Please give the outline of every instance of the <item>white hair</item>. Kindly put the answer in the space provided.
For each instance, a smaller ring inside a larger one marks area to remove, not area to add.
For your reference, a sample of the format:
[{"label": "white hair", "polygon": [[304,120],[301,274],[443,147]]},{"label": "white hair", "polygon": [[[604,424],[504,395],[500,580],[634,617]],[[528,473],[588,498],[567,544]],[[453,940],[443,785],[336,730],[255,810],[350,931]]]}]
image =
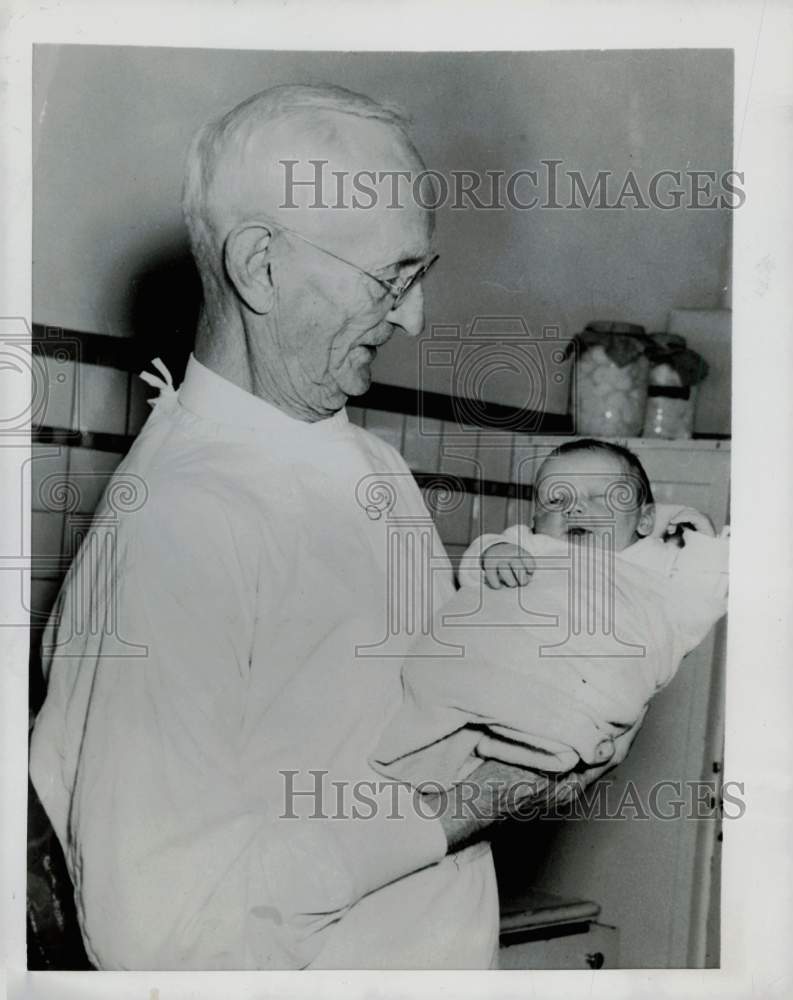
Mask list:
[{"label": "white hair", "polygon": [[363,95],[332,85],[283,85],[271,88],[252,96],[217,118],[203,125],[193,137],[187,156],[183,190],[182,205],[192,251],[203,277],[217,276],[221,266],[219,248],[208,217],[208,199],[211,185],[225,152],[235,143],[244,143],[249,136],[261,129],[293,119],[300,128],[320,136],[334,137],[338,131],[338,122],[333,118],[340,114],[382,122],[391,127],[411,151],[415,149],[407,133],[408,119],[395,105],[381,104]]}]

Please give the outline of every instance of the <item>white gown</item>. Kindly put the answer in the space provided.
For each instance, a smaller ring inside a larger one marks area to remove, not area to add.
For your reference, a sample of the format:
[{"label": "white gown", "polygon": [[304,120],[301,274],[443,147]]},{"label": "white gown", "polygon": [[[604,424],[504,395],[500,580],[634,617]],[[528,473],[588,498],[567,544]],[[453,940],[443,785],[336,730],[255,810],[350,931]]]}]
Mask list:
[{"label": "white gown", "polygon": [[[32,734],[31,777],[65,851],[88,955],[101,969],[488,968],[497,949],[498,909],[492,859],[485,844],[448,857],[440,822],[416,814],[411,793],[364,784],[384,780],[366,764],[380,732],[401,701],[400,664],[422,615],[394,599],[393,585],[419,596],[428,592],[427,566],[437,602],[452,593],[451,570],[414,480],[397,451],[347,421],[345,411],[313,424],[292,419],[191,360],[180,391],[166,390],[101,502],[89,536],[67,577],[43,644],[49,692]],[[430,560],[396,561],[387,554],[411,533],[428,540]],[[349,803],[362,789],[375,804],[353,818]],[[295,794],[315,790],[319,780],[325,796]]]}]

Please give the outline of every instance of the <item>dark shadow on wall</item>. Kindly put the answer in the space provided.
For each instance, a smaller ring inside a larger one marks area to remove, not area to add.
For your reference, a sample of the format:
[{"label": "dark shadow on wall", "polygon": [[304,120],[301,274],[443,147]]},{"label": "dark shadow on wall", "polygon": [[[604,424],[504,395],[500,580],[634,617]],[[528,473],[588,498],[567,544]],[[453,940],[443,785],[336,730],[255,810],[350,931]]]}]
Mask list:
[{"label": "dark shadow on wall", "polygon": [[519,898],[536,885],[543,868],[544,861],[553,848],[553,842],[559,828],[560,819],[543,818],[505,820],[500,823],[492,839],[492,847],[501,903],[508,906],[513,899]]},{"label": "dark shadow on wall", "polygon": [[202,300],[202,288],[197,268],[187,247],[183,246],[167,250],[152,258],[149,264],[132,279],[127,304],[127,328],[132,331],[133,351],[138,370],[149,369],[151,358],[160,357],[172,375],[176,387],[182,380],[189,355],[193,348],[196,328]]}]

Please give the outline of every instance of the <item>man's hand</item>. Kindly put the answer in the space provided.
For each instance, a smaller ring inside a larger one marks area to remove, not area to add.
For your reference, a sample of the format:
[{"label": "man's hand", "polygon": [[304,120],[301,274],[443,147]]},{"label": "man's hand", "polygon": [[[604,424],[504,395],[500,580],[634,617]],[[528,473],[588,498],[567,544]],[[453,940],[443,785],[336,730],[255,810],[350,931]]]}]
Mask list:
[{"label": "man's hand", "polygon": [[424,798],[438,816],[447,838],[449,850],[456,851],[487,835],[488,830],[496,821],[512,817],[525,819],[568,801],[625,759],[644,720],[646,709],[632,727],[613,741],[613,754],[603,763],[555,777],[494,760],[486,760],[464,781],[443,792],[426,793]]},{"label": "man's hand", "polygon": [[528,584],[535,569],[535,561],[527,551],[514,544],[503,542],[499,542],[486,549],[481,558],[481,564],[487,586],[493,589],[498,589],[504,586],[512,588]]}]

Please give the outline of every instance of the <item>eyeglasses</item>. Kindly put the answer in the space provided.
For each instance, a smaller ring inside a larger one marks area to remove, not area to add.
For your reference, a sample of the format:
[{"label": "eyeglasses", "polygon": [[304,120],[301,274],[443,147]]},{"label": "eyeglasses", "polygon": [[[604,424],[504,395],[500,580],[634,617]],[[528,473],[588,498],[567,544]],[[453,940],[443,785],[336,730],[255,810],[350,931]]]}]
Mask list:
[{"label": "eyeglasses", "polygon": [[317,250],[352,268],[376,282],[388,292],[393,298],[392,309],[396,309],[404,300],[408,293],[415,284],[421,281],[438,258],[440,254],[434,253],[425,258],[418,268],[405,278],[398,278],[394,280],[384,279],[362,268],[350,261],[320,246],[296,231],[277,222],[269,220],[264,220],[276,228],[293,236]]}]

